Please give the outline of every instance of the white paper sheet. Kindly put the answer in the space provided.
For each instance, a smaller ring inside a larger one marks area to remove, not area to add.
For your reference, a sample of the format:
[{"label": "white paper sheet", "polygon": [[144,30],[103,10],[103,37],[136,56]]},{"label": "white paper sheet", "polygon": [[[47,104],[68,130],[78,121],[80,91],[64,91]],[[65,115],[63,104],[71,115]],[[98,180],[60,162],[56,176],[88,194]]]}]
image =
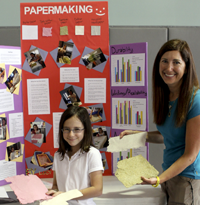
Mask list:
[{"label": "white paper sheet", "polygon": [[84,88],[85,86],[84,93],[84,97],[85,103],[106,103],[106,78],[85,78],[84,81]]},{"label": "white paper sheet", "polygon": [[0,107],[0,113],[6,112],[14,110],[14,105],[13,94],[10,94],[12,93],[6,91],[6,89],[0,89],[0,102],[1,100]]},{"label": "white paper sheet", "polygon": [[8,196],[6,191],[4,187],[0,187],[0,198],[8,198]]},{"label": "white paper sheet", "polygon": [[69,203],[65,202],[75,198],[83,196],[83,195],[79,190],[75,189],[73,190],[71,190],[67,192],[60,194],[57,196],[49,200],[44,201],[39,204],[42,205],[53,205],[57,204],[62,205],[66,205]]},{"label": "white paper sheet", "polygon": [[61,67],[60,70],[60,83],[71,82],[77,82],[81,81],[79,79],[79,67]]},{"label": "white paper sheet", "polygon": [[75,35],[84,35],[84,26],[75,26]]},{"label": "white paper sheet", "polygon": [[27,88],[28,94],[28,111],[29,115],[42,114],[50,114],[50,110],[49,91],[49,79],[27,79],[27,84],[28,90]]},{"label": "white paper sheet", "polygon": [[24,136],[23,118],[23,113],[21,112],[17,113],[15,113],[9,114],[9,124],[10,134],[10,138],[14,138]]},{"label": "white paper sheet", "polygon": [[137,148],[145,146],[146,139],[147,133],[148,132],[140,132],[138,133],[129,135],[125,135],[121,140],[119,137],[120,136],[115,137],[111,137],[109,140],[109,146],[107,148],[107,152],[114,152],[127,151],[129,149]]},{"label": "white paper sheet", "polygon": [[102,28],[99,26],[91,26],[91,35],[100,35],[101,33],[100,29]]},{"label": "white paper sheet", "polygon": [[53,114],[53,126],[54,140],[54,148],[59,148],[58,139],[59,128],[59,124],[62,113],[63,112],[56,112],[54,113]]},{"label": "white paper sheet", "polygon": [[17,172],[16,174],[16,162],[12,161],[1,160],[0,163],[0,181],[3,180],[8,177],[16,176]]},{"label": "white paper sheet", "polygon": [[25,40],[38,40],[38,25],[22,25],[22,39]]},{"label": "white paper sheet", "polygon": [[3,63],[13,65],[21,65],[21,49],[7,49],[1,48],[0,51],[0,63]]}]

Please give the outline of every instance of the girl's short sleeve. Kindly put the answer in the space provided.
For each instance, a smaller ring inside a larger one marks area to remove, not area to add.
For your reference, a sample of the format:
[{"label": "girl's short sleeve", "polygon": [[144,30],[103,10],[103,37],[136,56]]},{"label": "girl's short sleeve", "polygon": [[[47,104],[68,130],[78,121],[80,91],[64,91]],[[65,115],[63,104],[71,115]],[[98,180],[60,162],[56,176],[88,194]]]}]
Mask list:
[{"label": "girl's short sleeve", "polygon": [[197,116],[200,115],[200,91],[199,89],[196,93],[196,94],[193,101],[192,106],[189,111],[187,116],[187,120],[188,120]]},{"label": "girl's short sleeve", "polygon": [[102,170],[102,171],[104,170],[103,167],[102,159],[101,154],[98,149],[97,149],[93,147],[91,147],[89,153],[89,173],[96,171]]}]

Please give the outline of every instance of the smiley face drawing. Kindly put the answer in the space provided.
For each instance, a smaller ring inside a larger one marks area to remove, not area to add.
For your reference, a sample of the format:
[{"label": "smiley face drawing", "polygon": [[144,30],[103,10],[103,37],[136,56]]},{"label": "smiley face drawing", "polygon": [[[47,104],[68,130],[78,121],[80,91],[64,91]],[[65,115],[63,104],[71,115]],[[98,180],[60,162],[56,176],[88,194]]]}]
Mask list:
[{"label": "smiley face drawing", "polygon": [[96,8],[96,15],[101,16],[105,15],[106,14],[102,12],[105,10],[105,6],[102,10],[98,10],[100,9]]}]

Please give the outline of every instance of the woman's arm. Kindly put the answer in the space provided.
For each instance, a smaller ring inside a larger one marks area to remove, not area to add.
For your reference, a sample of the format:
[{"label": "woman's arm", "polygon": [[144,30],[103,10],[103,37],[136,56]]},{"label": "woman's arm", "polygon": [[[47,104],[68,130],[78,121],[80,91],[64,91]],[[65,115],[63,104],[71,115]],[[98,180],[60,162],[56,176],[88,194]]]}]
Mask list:
[{"label": "woman's arm", "polygon": [[[164,141],[163,137],[159,131],[149,131],[151,132],[147,132],[146,142],[153,143],[163,143]],[[122,132],[121,132],[119,136],[120,136],[120,139],[125,135],[135,134],[139,132],[141,132],[141,131],[125,130]]]},{"label": "woman's arm", "polygon": [[96,197],[100,196],[102,193],[103,187],[103,183],[102,170],[98,170],[100,171],[91,172],[89,176],[90,176],[91,186],[87,188],[80,190],[80,191],[83,195],[84,196],[74,199],[76,200],[80,200]]},{"label": "woman's arm", "polygon": [[[185,146],[185,150],[183,155],[176,161],[165,171],[159,176],[160,180],[160,183],[162,183],[178,175],[179,174],[186,168],[194,162],[199,152],[200,148],[200,115],[199,115],[187,121],[186,126],[186,131]],[[145,179],[143,176],[142,179],[145,182],[143,183],[154,184],[156,183],[156,178]]]}]

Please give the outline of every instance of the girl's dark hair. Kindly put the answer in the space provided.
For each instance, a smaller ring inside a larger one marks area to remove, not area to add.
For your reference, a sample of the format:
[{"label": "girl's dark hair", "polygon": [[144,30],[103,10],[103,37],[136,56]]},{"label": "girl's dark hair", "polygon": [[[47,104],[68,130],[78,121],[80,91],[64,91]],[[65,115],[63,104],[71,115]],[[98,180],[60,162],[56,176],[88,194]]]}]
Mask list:
[{"label": "girl's dark hair", "polygon": [[188,111],[190,107],[190,102],[192,95],[193,91],[196,92],[199,88],[199,84],[197,76],[194,62],[192,54],[190,49],[186,41],[181,40],[177,39],[173,39],[165,43],[160,49],[156,57],[154,62],[152,79],[153,87],[153,104],[154,122],[159,125],[164,123],[169,111],[169,94],[170,92],[168,87],[163,80],[160,75],[159,70],[159,65],[161,58],[163,54],[169,51],[179,51],[182,58],[186,65],[185,69],[185,73],[182,78],[182,82],[178,99],[178,104],[176,110],[176,126],[181,126],[185,121]]},{"label": "girl's dark hair", "polygon": [[37,124],[34,124],[33,127],[33,129],[35,125],[37,128],[38,130],[38,128]]},{"label": "girl's dark hair", "polygon": [[90,146],[94,146],[93,143],[92,135],[93,135],[91,124],[88,112],[87,111],[84,107],[72,106],[70,107],[64,111],[61,117],[59,125],[59,145],[58,154],[59,152],[63,160],[66,151],[71,151],[71,146],[64,140],[62,131],[63,127],[65,121],[74,116],[76,116],[82,123],[84,127],[84,136],[81,143],[81,150],[87,152],[89,151],[90,147]]}]

